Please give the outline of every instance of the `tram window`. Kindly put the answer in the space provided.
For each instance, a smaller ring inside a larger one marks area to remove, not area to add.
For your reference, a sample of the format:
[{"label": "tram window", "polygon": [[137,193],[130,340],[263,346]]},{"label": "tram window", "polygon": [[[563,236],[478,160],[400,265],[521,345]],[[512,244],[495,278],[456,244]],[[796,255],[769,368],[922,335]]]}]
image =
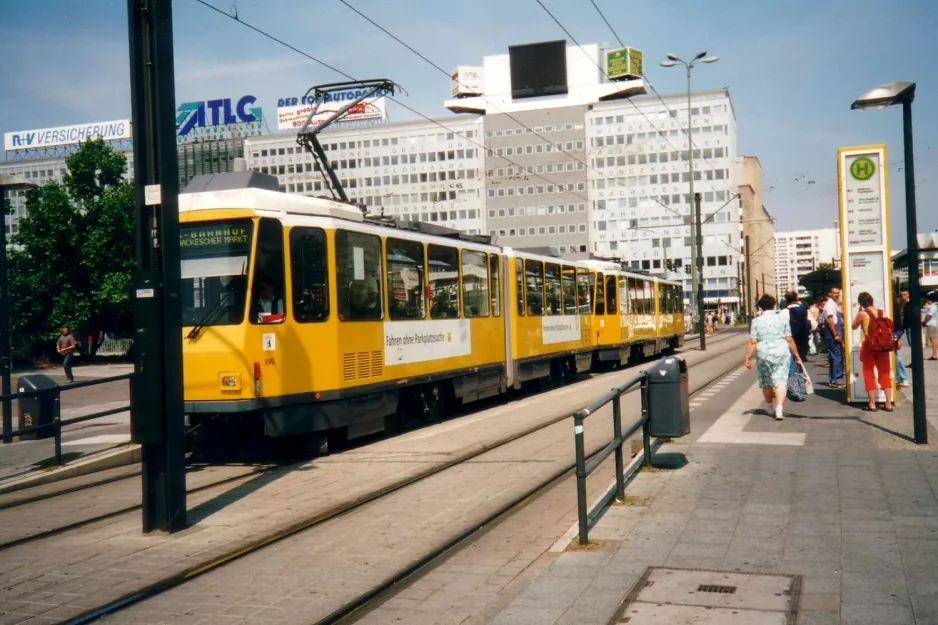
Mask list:
[{"label": "tram window", "polygon": [[325,320],[329,313],[328,271],[326,235],[322,229],[294,227],[290,233],[290,252],[292,279],[293,315],[298,322],[316,322]]},{"label": "tram window", "polygon": [[281,222],[275,219],[263,218],[259,221],[253,285],[251,323],[256,324],[282,323],[285,317],[284,302],[284,276],[283,231]]},{"label": "tram window", "polygon": [[561,271],[562,279],[562,298],[564,314],[568,314],[572,315],[577,314],[577,296],[576,267],[562,267]]},{"label": "tram window", "polygon": [[643,281],[642,289],[642,297],[645,314],[654,314],[655,310],[653,295],[653,284],[649,281]]},{"label": "tram window", "polygon": [[486,317],[489,313],[489,291],[487,257],[485,253],[462,250],[462,278],[464,313],[466,317]]},{"label": "tram window", "polygon": [[524,316],[526,312],[525,301],[525,273],[522,259],[515,259],[516,297],[517,301],[516,306],[517,314],[520,316]]},{"label": "tram window", "polygon": [[544,267],[542,262],[530,260],[525,260],[525,267],[526,287],[527,315],[540,315],[544,314],[543,310],[544,294]]},{"label": "tram window", "polygon": [[617,284],[617,277],[613,275],[606,277],[607,284],[606,289],[606,304],[605,306],[607,314],[617,314],[616,298]]},{"label": "tram window", "polygon": [[207,325],[226,325],[239,324],[243,321],[249,296],[247,277],[250,267],[254,236],[254,223],[250,218],[227,221],[201,222],[180,224],[181,288],[182,317],[184,326]]},{"label": "tram window", "polygon": [[577,300],[578,312],[581,314],[588,314],[592,309],[592,294],[595,275],[589,271],[584,269],[578,269],[577,274]]},{"label": "tram window", "polygon": [[336,243],[336,275],[339,315],[341,321],[371,321],[383,319],[381,277],[381,242],[379,237],[362,233],[343,230],[337,230],[335,237]]},{"label": "tram window", "polygon": [[551,263],[545,263],[545,302],[544,315],[562,315],[562,304],[561,275],[559,265]]},{"label": "tram window", "polygon": [[386,248],[388,303],[388,311],[390,319],[423,319],[425,315],[424,247],[422,243],[389,238],[385,242]]},{"label": "tram window", "polygon": [[628,281],[629,295],[631,312],[634,314],[639,314],[643,312],[641,301],[640,283],[637,279],[629,278]]},{"label": "tram window", "polygon": [[596,280],[595,313],[597,315],[606,315],[605,289],[605,276],[601,273],[596,273]]},{"label": "tram window", "polygon": [[460,299],[459,294],[459,251],[455,248],[433,245],[428,245],[429,280],[431,303],[431,317],[435,319],[448,318],[459,318]]},{"label": "tram window", "polygon": [[633,309],[630,291],[631,280],[623,277],[618,280],[618,304],[619,313],[626,314],[634,312]]},{"label": "tram window", "polygon": [[496,317],[500,316],[500,302],[499,257],[492,253],[489,257],[490,274],[489,272],[491,305],[492,314]]},{"label": "tram window", "polygon": [[666,314],[671,312],[670,309],[671,304],[670,297],[670,285],[659,284],[659,298],[658,296],[659,307],[662,314]]}]

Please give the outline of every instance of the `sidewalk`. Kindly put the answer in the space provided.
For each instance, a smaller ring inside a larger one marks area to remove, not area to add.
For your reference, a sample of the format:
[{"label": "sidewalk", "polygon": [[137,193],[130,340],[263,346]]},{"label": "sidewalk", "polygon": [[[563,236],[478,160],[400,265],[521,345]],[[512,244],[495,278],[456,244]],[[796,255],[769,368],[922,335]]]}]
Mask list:
[{"label": "sidewalk", "polygon": [[[490,622],[499,624],[538,623],[616,624],[683,623],[707,624],[794,623],[801,625],[938,623],[938,433],[930,422],[928,446],[913,444],[910,402],[901,399],[896,413],[868,413],[843,404],[844,392],[825,388],[826,369],[810,364],[818,392],[802,404],[786,403],[787,418],[779,423],[770,417],[752,373],[746,374],[752,384],[714,424],[661,449],[686,454],[689,465],[673,471],[642,471],[627,489],[627,504],[612,506],[590,533],[591,547],[581,550],[574,542]],[[938,383],[938,367],[925,369],[932,408]]]}]

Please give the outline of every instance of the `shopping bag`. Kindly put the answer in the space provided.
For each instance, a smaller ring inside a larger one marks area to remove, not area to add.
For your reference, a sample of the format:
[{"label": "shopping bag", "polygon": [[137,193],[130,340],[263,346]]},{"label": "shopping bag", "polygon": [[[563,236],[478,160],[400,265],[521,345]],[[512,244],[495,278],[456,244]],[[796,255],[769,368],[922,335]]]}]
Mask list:
[{"label": "shopping bag", "polygon": [[815,343],[815,339],[813,335],[812,334],[809,338],[809,355],[817,355],[817,348]]},{"label": "shopping bag", "polygon": [[795,402],[802,402],[806,400],[807,394],[805,386],[805,377],[800,366],[792,359],[789,371],[787,395],[788,399]]},{"label": "shopping bag", "polygon": [[814,394],[814,390],[813,383],[805,368],[803,362],[800,365],[801,374],[803,375],[805,391],[805,395],[810,395]]}]

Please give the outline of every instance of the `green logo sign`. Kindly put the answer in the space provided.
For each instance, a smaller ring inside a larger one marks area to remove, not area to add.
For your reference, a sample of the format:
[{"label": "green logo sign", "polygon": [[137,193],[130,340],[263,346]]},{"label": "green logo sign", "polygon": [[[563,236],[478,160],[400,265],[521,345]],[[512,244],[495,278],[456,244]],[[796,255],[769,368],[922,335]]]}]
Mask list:
[{"label": "green logo sign", "polygon": [[866,157],[861,157],[854,160],[850,167],[850,173],[856,180],[865,181],[870,179],[874,174],[876,170],[876,166],[870,158]]}]

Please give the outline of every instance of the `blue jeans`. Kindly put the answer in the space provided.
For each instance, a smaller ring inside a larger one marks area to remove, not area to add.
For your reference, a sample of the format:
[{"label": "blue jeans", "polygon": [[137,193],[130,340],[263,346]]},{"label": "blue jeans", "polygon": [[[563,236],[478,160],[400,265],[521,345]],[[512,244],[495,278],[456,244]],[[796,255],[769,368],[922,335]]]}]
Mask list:
[{"label": "blue jeans", "polygon": [[[898,350],[895,354],[896,367],[897,383],[907,383],[909,380],[907,370],[902,360],[901,354]],[[897,339],[905,338],[908,345],[908,331],[904,332],[900,330],[895,332],[895,338]]]},{"label": "blue jeans", "polygon": [[[829,379],[830,383],[844,384],[845,375],[845,365],[843,348],[842,344],[835,341],[832,334],[829,330],[825,335],[828,352],[829,374]],[[843,324],[838,320],[837,328],[838,336],[843,336]]]}]

